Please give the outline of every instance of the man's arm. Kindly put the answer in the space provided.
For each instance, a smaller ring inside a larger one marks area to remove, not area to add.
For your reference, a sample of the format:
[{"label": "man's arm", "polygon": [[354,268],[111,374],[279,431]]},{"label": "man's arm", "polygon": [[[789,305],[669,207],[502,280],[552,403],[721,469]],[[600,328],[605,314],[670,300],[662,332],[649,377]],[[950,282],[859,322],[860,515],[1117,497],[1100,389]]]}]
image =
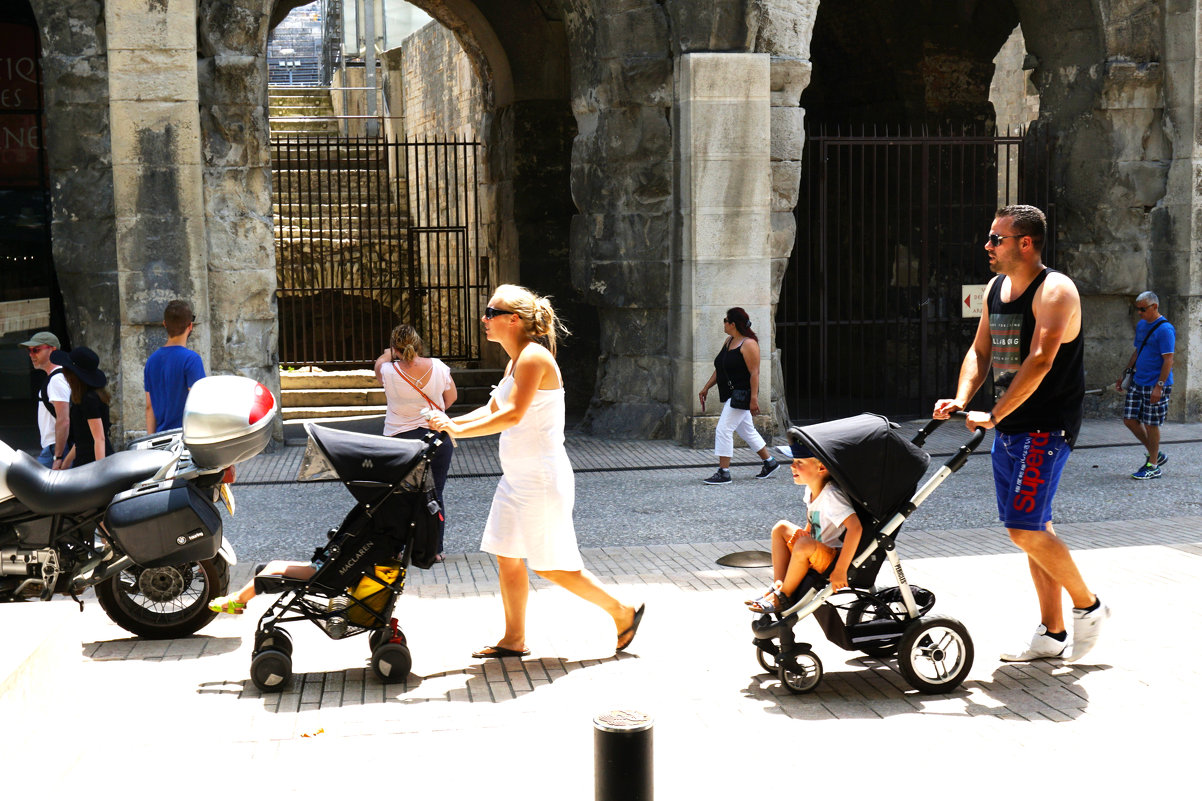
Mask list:
[{"label": "man's arm", "polygon": [[1150,401],[1158,404],[1163,396],[1164,382],[1167,382],[1168,378],[1172,371],[1174,360],[1174,353],[1162,354],[1162,366],[1159,378],[1159,383],[1154,386],[1150,394]]},{"label": "man's arm", "polygon": [[[973,342],[963,361],[954,398],[937,401],[932,417],[936,419],[947,419],[952,412],[963,410],[980,389],[989,373],[992,356],[992,339],[989,326],[988,309],[982,313]],[[987,298],[995,281],[1001,280],[1000,276],[992,279],[986,288],[985,294]]]},{"label": "man's arm", "polygon": [[147,434],[154,434],[156,430],[155,423],[155,418],[152,406],[151,397],[148,391],[145,395],[145,421]]},{"label": "man's arm", "polygon": [[62,466],[61,459],[65,457],[69,438],[69,403],[65,401],[56,401],[52,402],[55,412],[55,445],[54,456],[60,459],[58,466]]},{"label": "man's arm", "polygon": [[1080,301],[1075,285],[1065,276],[1052,273],[1038,290],[1033,301],[1035,324],[1028,354],[1015,374],[1009,387],[992,410],[993,423],[1000,420],[1020,406],[1033,394],[1049,371],[1067,332],[1076,322],[1079,329]]}]

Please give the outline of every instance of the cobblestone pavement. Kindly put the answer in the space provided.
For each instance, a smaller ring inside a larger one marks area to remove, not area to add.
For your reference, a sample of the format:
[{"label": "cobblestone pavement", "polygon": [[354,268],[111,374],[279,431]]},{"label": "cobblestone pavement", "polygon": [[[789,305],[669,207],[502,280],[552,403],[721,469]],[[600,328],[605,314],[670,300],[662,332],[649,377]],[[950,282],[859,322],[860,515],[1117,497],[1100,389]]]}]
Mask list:
[{"label": "cobblestone pavement", "polygon": [[[128,637],[90,601],[70,633],[80,640],[59,694],[47,699],[46,713],[22,721],[23,741],[7,752],[41,790],[80,789],[111,775],[125,787],[167,787],[179,798],[266,791],[419,794],[444,798],[593,799],[593,715],[615,708],[638,709],[654,716],[656,791],[660,799],[705,799],[771,793],[870,793],[995,798],[1042,792],[1112,798],[1132,791],[1180,791],[1196,785],[1189,721],[1197,718],[1201,622],[1194,591],[1202,579],[1202,519],[1166,505],[1162,515],[1058,525],[1088,582],[1114,610],[1097,648],[1083,663],[1002,664],[996,655],[1028,637],[1038,618],[1025,560],[995,526],[908,529],[899,547],[908,578],[939,596],[934,611],[963,621],[975,642],[976,660],[964,686],[947,696],[920,696],[903,681],[895,663],[846,652],[825,640],[811,619],[798,624],[798,637],[811,640],[827,674],[813,694],[793,696],[757,667],[744,600],[767,584],[767,569],[720,568],[714,560],[726,553],[765,547],[762,538],[583,548],[587,565],[622,597],[648,605],[645,621],[630,651],[615,656],[613,623],[593,607],[534,577],[529,613],[529,658],[481,662],[469,652],[496,639],[502,622],[494,561],[479,552],[452,553],[431,571],[412,570],[396,612],[414,653],[413,671],[404,684],[382,685],[366,666],[366,638],[332,641],[310,624],[293,624],[295,684],[283,695],[261,695],[248,680],[254,623],[267,602],[254,603],[246,616],[221,618],[193,638],[155,643]],[[243,490],[240,517],[262,515]],[[1185,436],[1175,452],[1180,462],[1202,461],[1188,455]],[[53,717],[57,708],[75,711],[71,726]],[[236,582],[248,576],[249,560],[236,566]],[[252,486],[256,475],[247,468],[239,478]],[[325,511],[301,508],[295,514],[312,517]],[[1111,461],[1126,463],[1130,447]],[[776,492],[793,491],[784,479]]]}]

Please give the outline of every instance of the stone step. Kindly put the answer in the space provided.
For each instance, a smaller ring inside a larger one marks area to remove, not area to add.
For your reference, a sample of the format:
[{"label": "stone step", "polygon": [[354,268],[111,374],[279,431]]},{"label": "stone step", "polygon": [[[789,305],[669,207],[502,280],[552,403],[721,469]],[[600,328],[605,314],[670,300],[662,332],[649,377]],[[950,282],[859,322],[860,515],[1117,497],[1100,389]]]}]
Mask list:
[{"label": "stone step", "polygon": [[[337,389],[374,389],[379,387],[372,370],[331,371],[309,370],[280,370],[280,377],[282,391],[314,389],[324,390]],[[461,392],[466,388],[475,387],[490,387],[500,382],[504,370],[496,368],[476,368],[458,367],[451,364],[452,374]]]},{"label": "stone step", "polygon": [[[386,404],[385,390],[377,384],[374,388],[306,389],[290,389],[281,391],[281,406],[283,410],[302,409],[313,409],[378,407],[383,408]],[[474,409],[488,401],[490,387],[461,387],[457,385],[458,395],[456,405],[465,404]]]}]

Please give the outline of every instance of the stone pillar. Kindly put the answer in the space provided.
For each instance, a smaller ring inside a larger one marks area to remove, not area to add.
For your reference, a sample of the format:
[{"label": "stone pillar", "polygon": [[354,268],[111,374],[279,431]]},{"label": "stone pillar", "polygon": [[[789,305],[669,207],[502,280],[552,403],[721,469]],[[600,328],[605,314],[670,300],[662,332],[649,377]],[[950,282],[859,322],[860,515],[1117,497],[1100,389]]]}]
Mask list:
[{"label": "stone pillar", "polygon": [[758,428],[767,435],[772,428],[772,374],[771,263],[772,207],[770,57],[766,54],[726,53],[694,53],[681,56],[676,61],[674,146],[679,210],[674,233],[670,354],[674,365],[671,405],[676,439],[697,448],[711,445],[719,408],[716,390],[703,411],[696,394],[713,371],[712,361],[723,341],[722,320],[727,307],[743,306],[760,338],[761,356]]},{"label": "stone pillar", "polygon": [[198,102],[196,12],[195,0],[164,0],[154,3],[118,0],[104,4],[108,41],[110,110],[119,294],[122,300],[119,344],[119,429],[132,432],[144,429],[144,394],[141,380],[142,366],[150,352],[166,340],[161,324],[164,307],[174,297],[188,300],[202,321],[188,344],[210,364],[210,336],[204,319],[209,308]]},{"label": "stone pillar", "polygon": [[1197,114],[1202,105],[1202,4],[1188,2],[1175,10],[1165,10],[1165,76],[1180,76],[1165,82],[1165,104],[1172,140],[1166,192],[1161,204],[1166,212],[1160,225],[1153,225],[1153,235],[1159,244],[1154,257],[1154,275],[1159,283],[1161,273],[1171,271],[1158,266],[1171,264],[1176,277],[1176,292],[1172,296],[1153,287],[1161,295],[1161,312],[1173,322],[1177,330],[1172,407],[1172,418],[1189,421],[1197,420],[1202,412],[1202,325],[1197,321],[1202,320],[1202,216],[1194,211],[1202,207],[1202,184],[1197,180],[1202,173],[1202,118]]}]

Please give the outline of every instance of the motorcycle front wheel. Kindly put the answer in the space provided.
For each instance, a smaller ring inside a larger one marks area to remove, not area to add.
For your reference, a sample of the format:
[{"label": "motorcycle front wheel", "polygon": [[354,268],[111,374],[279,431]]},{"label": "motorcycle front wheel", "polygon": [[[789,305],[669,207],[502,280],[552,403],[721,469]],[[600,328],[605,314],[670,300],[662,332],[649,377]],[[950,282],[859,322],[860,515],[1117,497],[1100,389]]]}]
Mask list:
[{"label": "motorcycle front wheel", "polygon": [[149,639],[167,639],[184,637],[195,633],[214,619],[218,613],[207,608],[211,600],[227,593],[229,582],[229,566],[222,558],[180,565],[152,568],[132,567],[95,586],[98,601],[108,616],[119,626],[135,635]]}]

